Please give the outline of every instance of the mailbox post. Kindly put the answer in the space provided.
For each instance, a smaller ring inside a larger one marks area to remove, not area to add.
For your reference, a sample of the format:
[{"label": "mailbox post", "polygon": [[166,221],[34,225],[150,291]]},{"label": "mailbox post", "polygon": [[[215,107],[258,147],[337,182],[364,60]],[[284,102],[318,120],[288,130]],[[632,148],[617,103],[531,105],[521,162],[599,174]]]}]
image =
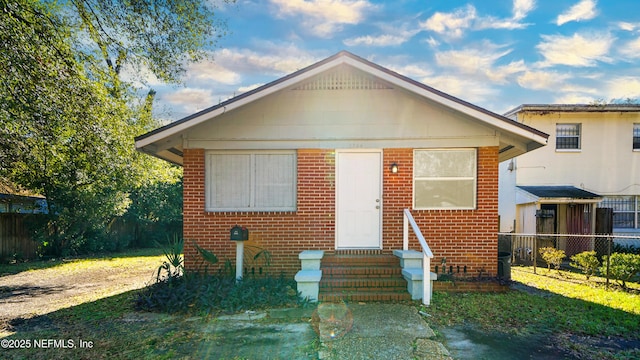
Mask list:
[{"label": "mailbox post", "polygon": [[235,225],[230,232],[230,240],[235,241],[236,243],[236,281],[242,280],[243,274],[244,243],[244,241],[248,240],[249,235],[248,228]]}]

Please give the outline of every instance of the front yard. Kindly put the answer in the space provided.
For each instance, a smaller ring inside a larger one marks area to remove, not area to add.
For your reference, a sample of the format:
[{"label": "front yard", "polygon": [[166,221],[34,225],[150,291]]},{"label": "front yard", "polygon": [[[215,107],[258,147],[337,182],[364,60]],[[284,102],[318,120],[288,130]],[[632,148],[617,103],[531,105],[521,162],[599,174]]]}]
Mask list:
[{"label": "front yard", "polygon": [[[233,340],[222,338],[212,329],[221,321],[216,315],[172,314],[141,312],[134,310],[134,300],[140,290],[124,289],[113,292],[113,282],[119,271],[122,275],[146,264],[147,269],[139,274],[141,287],[152,279],[162,259],[159,255],[120,257],[114,260],[102,259],[59,263],[52,267],[27,271],[32,279],[50,277],[66,288],[85,289],[92,295],[70,297],[68,304],[58,304],[56,309],[43,310],[32,309],[36,316],[25,314],[5,320],[0,331],[2,358],[69,359],[93,358],[138,359],[216,357],[217,350]],[[530,351],[555,354],[562,358],[597,359],[631,359],[640,357],[640,283],[630,283],[631,291],[605,290],[600,286],[580,281],[580,275],[538,269],[538,275],[533,274],[530,268],[513,267],[514,290],[497,294],[457,294],[435,293],[431,307],[422,310],[427,321],[446,343],[447,331],[455,328],[485,334],[499,340],[492,344],[496,349],[532,339]],[[10,303],[15,294],[8,291],[9,286],[25,286],[10,281],[27,272],[2,265],[0,269],[0,294],[1,308]],[[318,339],[312,335],[298,350],[302,357],[313,358],[317,353]],[[268,326],[288,324],[307,324],[310,319],[300,316],[283,320],[267,318],[258,321]],[[72,275],[81,270],[95,275],[84,277],[85,283]],[[250,335],[242,340],[247,345],[253,341]],[[22,298],[20,308],[28,305],[28,299]],[[110,260],[118,265],[105,269]],[[108,291],[101,290],[95,283],[101,283]]]}]

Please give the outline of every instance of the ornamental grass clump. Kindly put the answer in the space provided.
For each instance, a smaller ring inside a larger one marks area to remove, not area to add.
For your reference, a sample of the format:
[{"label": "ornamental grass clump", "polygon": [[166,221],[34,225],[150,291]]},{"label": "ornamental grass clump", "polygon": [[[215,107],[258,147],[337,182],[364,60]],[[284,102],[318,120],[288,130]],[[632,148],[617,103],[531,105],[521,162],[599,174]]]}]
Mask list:
[{"label": "ornamental grass clump", "polygon": [[571,256],[571,266],[581,270],[585,274],[587,281],[593,275],[597,273],[600,263],[598,259],[595,251],[586,251],[581,253]]}]

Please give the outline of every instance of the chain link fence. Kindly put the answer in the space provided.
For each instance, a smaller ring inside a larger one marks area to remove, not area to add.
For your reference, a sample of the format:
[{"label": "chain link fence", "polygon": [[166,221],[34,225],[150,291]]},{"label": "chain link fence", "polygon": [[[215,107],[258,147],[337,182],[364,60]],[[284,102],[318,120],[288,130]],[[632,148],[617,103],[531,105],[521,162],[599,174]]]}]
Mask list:
[{"label": "chain link fence", "polygon": [[[608,270],[610,255],[614,253],[627,253],[640,254],[640,235],[635,236],[621,235],[596,235],[574,234],[531,234],[509,233],[498,233],[498,249],[501,254],[509,253],[511,257],[511,264],[533,266],[535,273],[538,266],[547,267],[547,263],[543,260],[539,249],[552,247],[551,248],[564,251],[565,256],[561,264],[561,268],[570,269],[571,256],[587,251],[595,251],[598,259]],[[610,277],[608,273],[603,275],[609,284]]]}]

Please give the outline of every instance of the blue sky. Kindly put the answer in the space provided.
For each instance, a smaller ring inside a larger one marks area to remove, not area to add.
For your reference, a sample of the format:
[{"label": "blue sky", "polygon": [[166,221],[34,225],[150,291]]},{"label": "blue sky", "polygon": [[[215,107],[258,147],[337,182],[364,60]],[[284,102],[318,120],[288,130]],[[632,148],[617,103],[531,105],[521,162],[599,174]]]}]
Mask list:
[{"label": "blue sky", "polygon": [[189,66],[183,86],[168,86],[150,80],[149,85],[158,91],[156,111],[163,119],[176,120],[317,62],[343,49],[440,90],[495,112],[502,113],[524,103],[588,103],[598,100],[640,98],[640,0],[477,0],[473,1],[435,0],[374,1],[369,0],[239,0],[235,5],[220,5],[217,15],[227,19],[229,33],[213,52],[214,59]]}]

